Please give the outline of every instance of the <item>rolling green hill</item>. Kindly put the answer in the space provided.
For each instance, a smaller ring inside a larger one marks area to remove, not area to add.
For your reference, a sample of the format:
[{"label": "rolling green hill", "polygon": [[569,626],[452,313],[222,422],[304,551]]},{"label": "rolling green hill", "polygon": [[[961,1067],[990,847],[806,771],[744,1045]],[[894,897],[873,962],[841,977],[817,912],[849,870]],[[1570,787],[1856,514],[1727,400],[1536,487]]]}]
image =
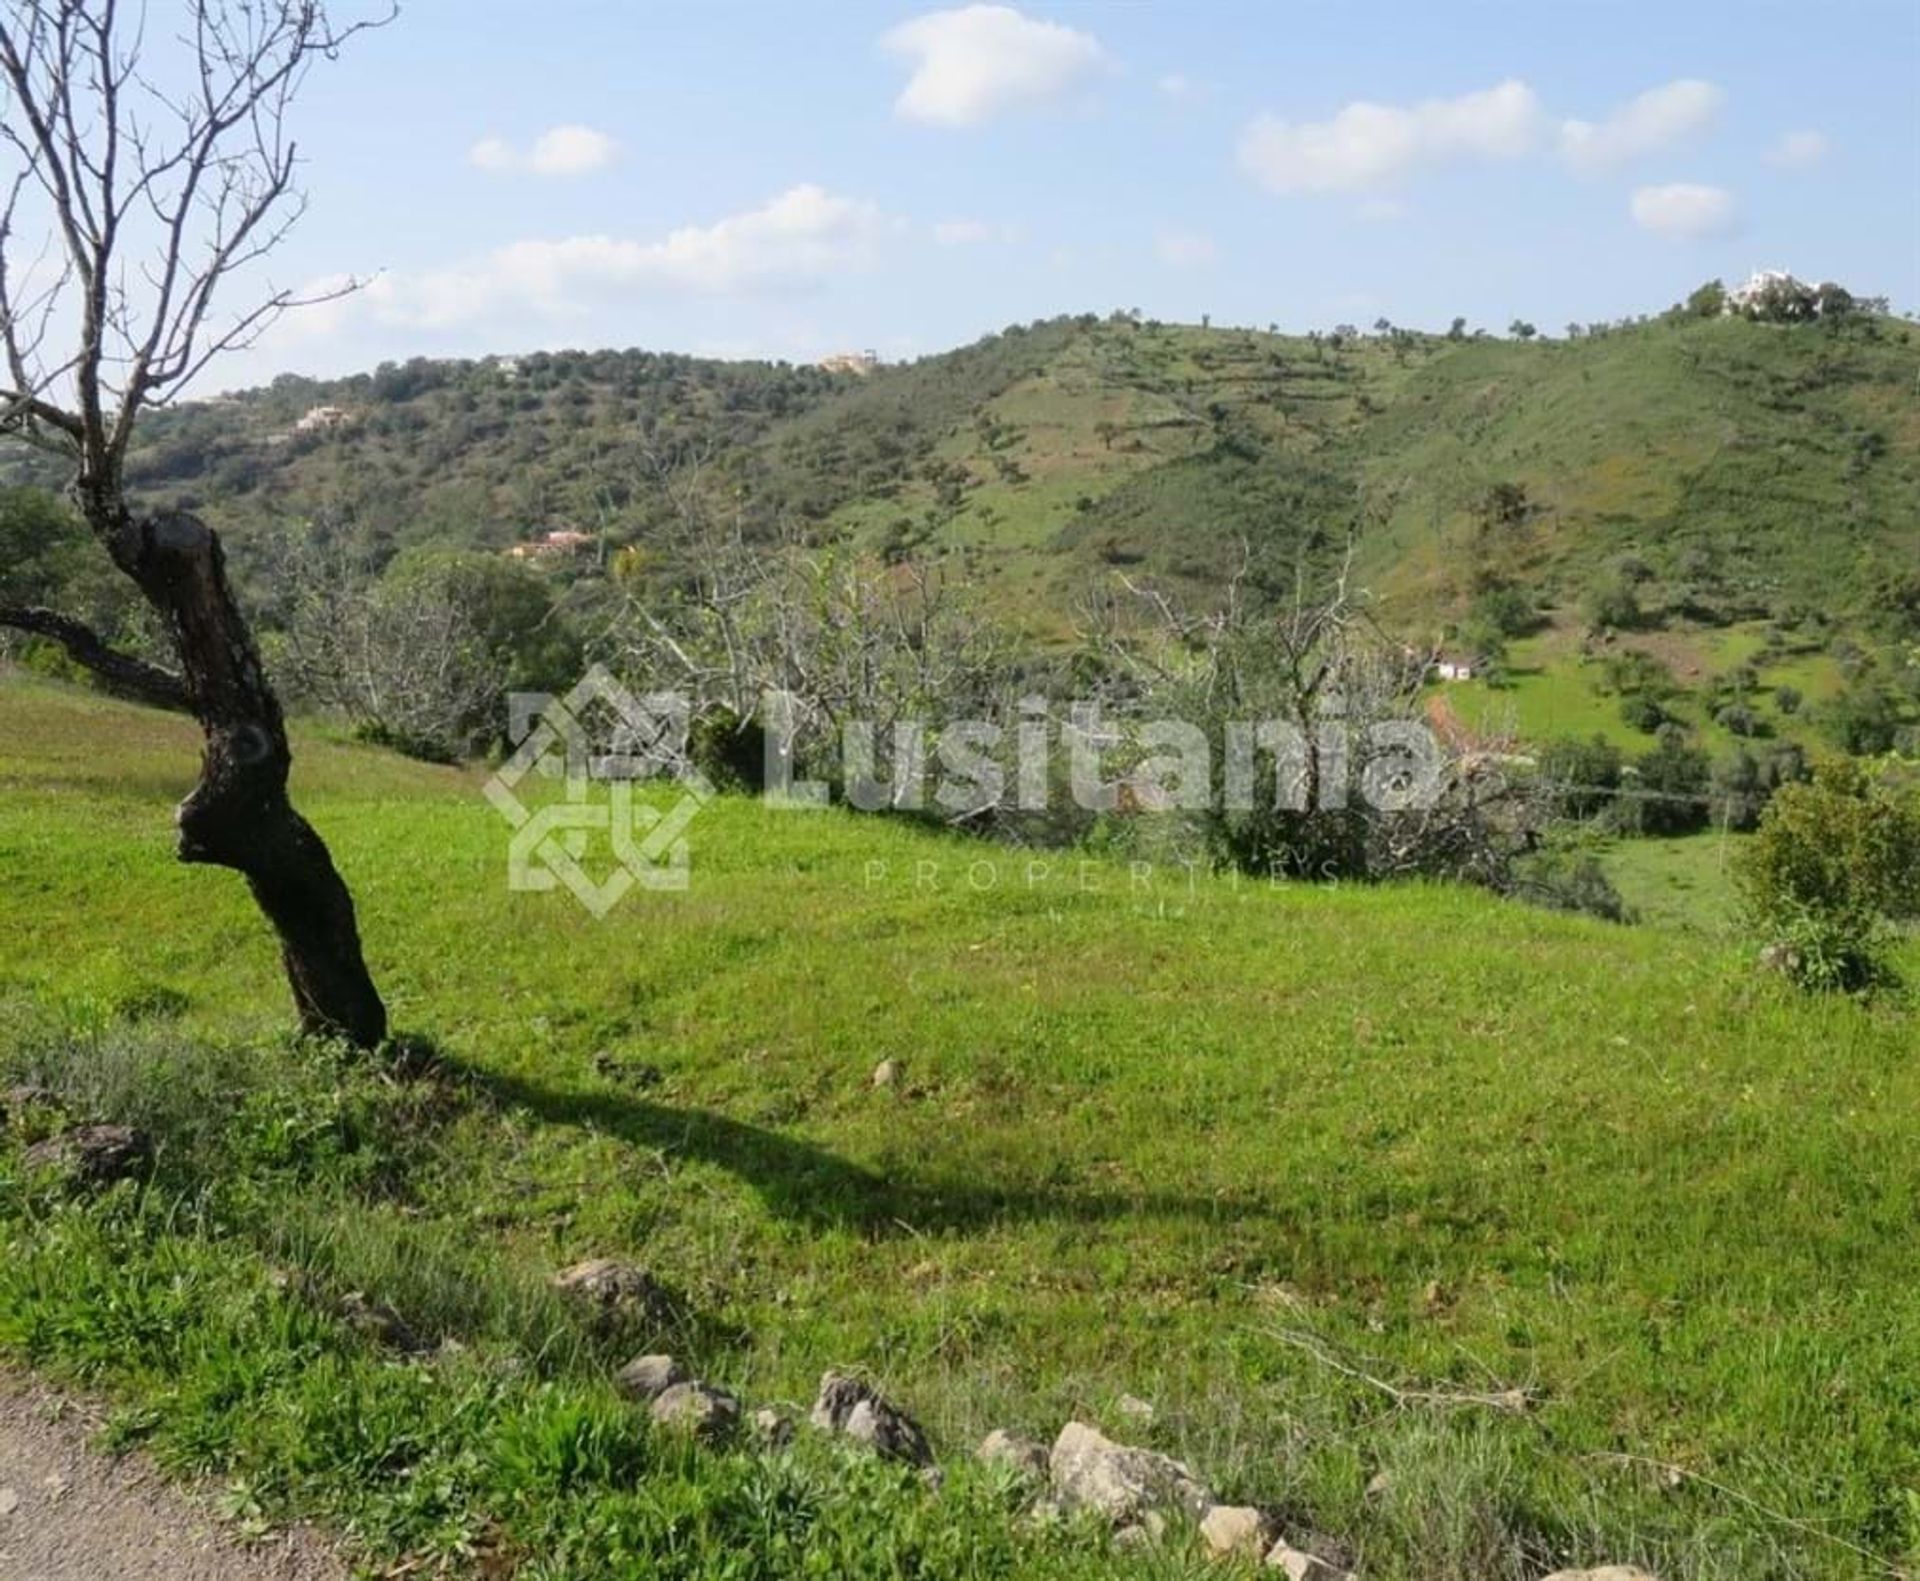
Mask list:
[{"label": "rolling green hill", "polygon": [[[270,529],[322,519],[384,552],[420,544],[498,549],[559,526],[591,532],[600,548],[553,569],[590,586],[620,547],[655,543],[670,515],[662,472],[767,542],[797,536],[950,567],[1042,645],[1069,640],[1086,593],[1119,573],[1150,577],[1205,602],[1245,560],[1251,587],[1286,588],[1301,559],[1328,561],[1355,545],[1357,574],[1388,624],[1411,641],[1486,647],[1483,600],[1504,591],[1525,613],[1495,695],[1461,694],[1465,719],[1515,718],[1528,733],[1594,728],[1632,740],[1601,672],[1607,658],[1637,650],[1667,668],[1682,703],[1672,711],[1727,746],[1715,720],[1725,684],[1820,699],[1839,691],[1849,651],[1902,666],[1920,623],[1920,332],[1897,317],[1780,325],[1674,314],[1549,342],[1350,331],[1304,337],[1089,316],[1043,322],[868,376],[630,352],[566,353],[473,363],[415,362],[336,382],[283,378],[268,389],[152,414],[130,472],[144,493],[197,506],[228,534],[245,576],[270,575]],[[1597,589],[1628,585],[1636,618],[1599,623],[1585,609]],[[1808,726],[1759,699],[1768,733],[1803,736]],[[338,425],[301,430],[301,416],[323,406],[343,413]],[[17,460],[15,478],[58,480]]]},{"label": "rolling green hill", "polygon": [[[414,363],[339,382],[283,379],[267,390],[154,415],[131,471],[144,489],[195,502],[236,535],[272,520],[333,514],[394,539],[499,547],[547,526],[604,530],[613,544],[644,539],[659,515],[652,469],[696,455],[745,512],[895,552],[964,556],[1040,613],[1105,564],[1137,564],[1202,583],[1217,581],[1248,540],[1259,564],[1285,564],[1298,546],[1359,542],[1362,570],[1409,620],[1458,614],[1478,580],[1514,580],[1550,599],[1572,597],[1612,558],[1634,554],[1653,572],[1655,599],[1690,614],[1898,613],[1888,574],[1920,563],[1920,331],[1898,319],[1862,319],[1841,327],[1676,318],[1564,341],[1454,340],[1410,333],[1306,338],[1115,319],[1044,322],[867,377],[635,353],[558,353],[505,363]],[[299,416],[325,404],[348,414],[338,430],[296,433]]]}]

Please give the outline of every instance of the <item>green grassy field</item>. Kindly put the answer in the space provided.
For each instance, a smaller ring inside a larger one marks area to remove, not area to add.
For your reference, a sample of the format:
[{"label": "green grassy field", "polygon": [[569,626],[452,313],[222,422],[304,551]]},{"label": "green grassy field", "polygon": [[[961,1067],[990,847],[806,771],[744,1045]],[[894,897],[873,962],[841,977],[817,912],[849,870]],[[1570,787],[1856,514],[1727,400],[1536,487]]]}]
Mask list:
[{"label": "green grassy field", "polygon": [[[167,808],[194,770],[190,726],[46,685],[0,682],[0,1075],[63,1087],[76,1105],[151,1125],[162,1146],[153,1186],[76,1205],[23,1175],[17,1142],[0,1146],[0,1352],[109,1395],[116,1441],[147,1443],[168,1467],[219,1477],[242,1521],[320,1515],[383,1563],[413,1555],[463,1574],[684,1577],[1194,1575],[1208,1569],[1185,1543],[1123,1557],[1088,1530],[1022,1524],[1015,1492],[965,1459],[991,1426],[1050,1435],[1072,1414],[1186,1456],[1226,1494],[1267,1503],[1373,1581],[1530,1581],[1563,1562],[1641,1562],[1665,1581],[1852,1581],[1920,1563],[1920,1158],[1911,1141],[1920,1081],[1909,1002],[1798,999],[1713,935],[1611,927],[1449,889],[1280,887],[1001,850],[842,813],[794,814],[723,798],[699,816],[688,892],[635,895],[598,923],[562,894],[508,894],[504,829],[468,775],[303,737],[296,789],[356,889],[371,958],[400,1026],[438,1051],[424,1077],[293,1045],[273,949],[236,878],[171,864]],[[609,1365],[659,1340],[750,1401],[808,1401],[824,1367],[860,1367],[924,1420],[953,1472],[942,1492],[811,1443],[778,1460],[660,1444],[603,1382]],[[595,1336],[545,1289],[551,1270],[593,1254],[641,1260],[680,1295],[669,1334]],[[390,1302],[438,1352],[402,1362],[333,1319],[326,1299],[352,1290]],[[1158,1407],[1144,1428],[1116,1409],[1127,1392]],[[899,1088],[869,1084],[883,1058],[903,1063]],[[1476,1403],[1517,1388],[1525,1412]]]}]

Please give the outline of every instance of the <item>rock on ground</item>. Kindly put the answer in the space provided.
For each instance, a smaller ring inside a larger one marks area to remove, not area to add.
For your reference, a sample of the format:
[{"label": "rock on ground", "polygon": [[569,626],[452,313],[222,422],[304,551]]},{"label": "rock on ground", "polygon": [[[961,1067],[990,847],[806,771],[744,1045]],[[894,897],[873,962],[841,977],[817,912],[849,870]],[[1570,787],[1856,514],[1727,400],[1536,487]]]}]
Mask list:
[{"label": "rock on ground", "polygon": [[671,1430],[687,1433],[707,1443],[719,1443],[732,1435],[740,1419],[740,1404],[731,1394],[700,1382],[683,1382],[669,1387],[652,1403],[651,1416],[654,1423]]},{"label": "rock on ground", "polygon": [[1547,1577],[1545,1581],[1656,1581],[1650,1573],[1632,1566],[1605,1566],[1600,1568],[1585,1570],[1564,1570]]},{"label": "rock on ground", "polygon": [[1157,1452],[1115,1444],[1090,1425],[1070,1421],[1062,1430],[1049,1454],[1052,1484],[1064,1505],[1096,1511],[1118,1526],[1136,1522],[1147,1512],[1177,1510],[1199,1520],[1214,1503],[1211,1493],[1185,1464]]},{"label": "rock on ground", "polygon": [[1216,1555],[1260,1559],[1270,1551],[1279,1538],[1277,1523],[1266,1512],[1253,1507],[1216,1505],[1207,1511],[1200,1523],[1201,1536],[1210,1552]]},{"label": "rock on ground", "polygon": [[152,1164],[152,1144],[145,1134],[133,1128],[119,1125],[79,1125],[32,1146],[23,1156],[27,1168],[55,1170],[77,1185],[98,1187],[144,1174]]},{"label": "rock on ground", "polygon": [[664,1287],[645,1269],[614,1259],[599,1258],[578,1263],[553,1276],[553,1287],[609,1318],[633,1317],[660,1322],[670,1315],[671,1302]]},{"label": "rock on ground", "polygon": [[933,1453],[923,1430],[912,1418],[857,1378],[831,1371],[824,1375],[810,1421],[818,1428],[843,1435],[883,1456],[923,1467],[932,1464]]},{"label": "rock on ground", "polygon": [[407,1354],[418,1354],[429,1348],[393,1307],[356,1291],[342,1297],[339,1304],[340,1316],[347,1325],[381,1346]]},{"label": "rock on ground", "polygon": [[775,1407],[761,1407],[752,1414],[750,1425],[754,1438],[764,1447],[772,1449],[783,1448],[792,1441],[795,1429],[794,1417],[788,1411]]},{"label": "rock on ground", "polygon": [[1279,1541],[1268,1553],[1264,1562],[1267,1566],[1280,1569],[1292,1581],[1353,1581],[1347,1573],[1308,1552],[1293,1547],[1284,1541]]},{"label": "rock on ground", "polygon": [[629,1362],[615,1376],[616,1389],[626,1398],[639,1402],[650,1403],[675,1386],[689,1381],[689,1375],[672,1356],[664,1354],[643,1355]]},{"label": "rock on ground", "polygon": [[1046,1445],[999,1428],[988,1434],[976,1449],[976,1458],[983,1463],[1008,1466],[1025,1476],[1042,1480],[1048,1475],[1049,1459]]}]

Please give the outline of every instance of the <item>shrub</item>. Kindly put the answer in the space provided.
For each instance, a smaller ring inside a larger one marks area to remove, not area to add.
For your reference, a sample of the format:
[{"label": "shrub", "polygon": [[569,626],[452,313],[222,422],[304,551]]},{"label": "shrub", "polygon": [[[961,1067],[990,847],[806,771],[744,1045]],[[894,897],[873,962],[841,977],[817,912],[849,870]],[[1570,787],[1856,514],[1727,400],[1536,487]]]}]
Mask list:
[{"label": "shrub", "polygon": [[1744,746],[1714,766],[1711,785],[1711,820],[1718,826],[1743,832],[1755,828],[1770,799],[1783,785],[1804,781],[1809,777],[1803,751],[1792,743],[1777,745],[1757,757]]},{"label": "shrub", "polygon": [[1472,625],[1484,627],[1503,637],[1523,636],[1539,625],[1539,615],[1533,599],[1517,588],[1501,587],[1488,590],[1476,599],[1468,618]]},{"label": "shrub", "polygon": [[1684,733],[1677,725],[1662,726],[1658,745],[1634,765],[1635,793],[1624,796],[1615,804],[1612,821],[1620,833],[1659,836],[1688,833],[1703,827],[1707,821],[1710,766],[1705,753],[1688,744]]},{"label": "shrub", "polygon": [[1686,311],[1693,316],[1707,318],[1718,317],[1725,308],[1727,294],[1723,283],[1718,278],[1706,282],[1691,292],[1686,301]]},{"label": "shrub", "polygon": [[1774,696],[1775,705],[1782,715],[1790,716],[1798,712],[1803,700],[1803,695],[1798,689],[1790,685],[1781,685],[1775,689]]},{"label": "shrub", "polygon": [[1891,923],[1920,914],[1920,804],[1911,791],[1899,792],[1858,764],[1842,760],[1821,765],[1810,782],[1787,785],[1774,796],[1760,820],[1758,832],[1737,860],[1735,874],[1748,924],[1773,960],[1802,987],[1815,990],[1854,990],[1888,977],[1883,951]]},{"label": "shrub", "polygon": [[1518,865],[1515,892],[1534,903],[1553,909],[1584,914],[1620,924],[1632,920],[1632,915],[1596,857],[1588,853],[1550,850],[1535,854]]},{"label": "shrub", "polygon": [[1590,625],[1596,629],[1630,630],[1640,625],[1642,613],[1635,591],[1629,583],[1622,579],[1605,583],[1591,590],[1583,601],[1583,611]]},{"label": "shrub", "polygon": [[1632,728],[1647,734],[1655,734],[1669,719],[1663,706],[1656,698],[1644,693],[1637,693],[1623,698],[1620,707],[1621,718]]},{"label": "shrub", "polygon": [[1569,737],[1550,741],[1539,754],[1540,775],[1551,796],[1556,813],[1569,818],[1589,818],[1602,811],[1615,799],[1621,782],[1623,759],[1619,749],[1597,734],[1587,741]]},{"label": "shrub", "polygon": [[1882,686],[1867,683],[1851,686],[1826,706],[1820,720],[1824,732],[1832,743],[1842,751],[1855,756],[1873,756],[1892,750],[1899,725],[1898,708],[1892,696]]},{"label": "shrub", "polygon": [[719,705],[697,716],[690,725],[687,744],[687,762],[720,791],[757,792],[764,788],[767,743],[764,727],[754,718],[743,719],[729,707]]}]

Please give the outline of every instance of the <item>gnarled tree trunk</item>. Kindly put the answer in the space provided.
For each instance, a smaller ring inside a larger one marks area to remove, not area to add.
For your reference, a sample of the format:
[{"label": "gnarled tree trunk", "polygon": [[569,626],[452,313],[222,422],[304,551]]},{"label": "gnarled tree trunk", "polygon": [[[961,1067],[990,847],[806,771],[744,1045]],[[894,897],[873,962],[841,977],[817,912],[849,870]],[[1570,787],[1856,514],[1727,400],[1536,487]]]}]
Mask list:
[{"label": "gnarled tree trunk", "polygon": [[246,621],[232,595],[218,536],[195,516],[180,511],[136,516],[111,497],[88,500],[82,491],[81,507],[119,568],[134,580],[166,624],[180,663],[187,704],[206,736],[199,782],[176,811],[180,860],[222,866],[241,872],[280,940],[284,965],[304,1030],[374,1047],[386,1038],[386,1011],[365,964],[352,899],[319,835],[292,806],[287,789],[291,753],[280,705],[268,681]]}]

